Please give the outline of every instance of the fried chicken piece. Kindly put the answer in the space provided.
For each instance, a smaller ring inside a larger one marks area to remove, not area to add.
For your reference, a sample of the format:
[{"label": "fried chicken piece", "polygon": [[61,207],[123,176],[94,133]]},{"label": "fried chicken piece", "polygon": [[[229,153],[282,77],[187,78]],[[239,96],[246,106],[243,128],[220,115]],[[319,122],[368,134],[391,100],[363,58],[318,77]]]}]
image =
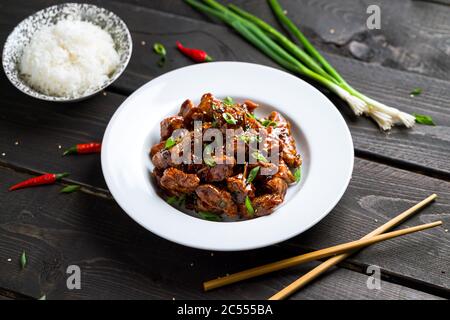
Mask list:
[{"label": "fried chicken piece", "polygon": [[252,201],[252,205],[254,209],[255,213],[255,216],[263,216],[271,214],[274,210],[276,206],[277,206],[283,202],[283,199],[278,195],[267,194],[265,195],[259,196],[253,199]]},{"label": "fried chicken piece", "polygon": [[236,164],[236,160],[232,157],[224,156],[220,159],[214,155],[211,159],[216,165],[212,167],[206,167],[202,169],[201,176],[205,181],[210,182],[217,182],[222,181],[229,177],[233,174],[233,169]]},{"label": "fried chicken piece", "polygon": [[245,105],[246,109],[250,112],[248,113],[253,113],[255,109],[259,107],[259,104],[256,103],[250,100],[245,100],[243,105]]},{"label": "fried chicken piece", "polygon": [[252,183],[246,183],[246,179],[242,173],[237,175],[226,179],[228,189],[231,193],[236,203],[240,204],[244,203],[247,196],[250,198],[254,198],[255,194],[255,189]]},{"label": "fried chicken piece", "polygon": [[291,127],[289,122],[282,116],[278,112],[274,111],[269,115],[269,120],[276,122],[276,127],[271,129],[272,133],[276,135],[280,140],[281,153],[282,159],[286,162],[289,167],[298,167],[301,165],[302,161],[300,156],[297,152],[294,138],[291,134]]},{"label": "fried chicken piece", "polygon": [[271,191],[271,194],[274,194],[280,196],[283,202],[287,191],[288,186],[286,182],[282,179],[277,177],[275,177],[271,179],[265,184],[265,187]]},{"label": "fried chicken piece", "polygon": [[199,104],[197,107],[199,111],[203,114],[204,118],[204,120],[211,121],[213,120],[213,109],[222,105],[222,102],[214,97],[211,93],[207,93],[202,96]]},{"label": "fried chicken piece", "polygon": [[170,150],[162,149],[154,154],[151,159],[155,167],[159,169],[165,169],[167,168],[175,165],[172,160],[172,158]]},{"label": "fried chicken piece", "polygon": [[203,116],[202,112],[199,108],[195,107],[192,101],[188,99],[188,100],[184,101],[182,105],[178,114],[178,116],[180,116],[184,118],[184,122],[186,127],[190,126],[193,119],[194,120],[202,120]]},{"label": "fried chicken piece", "polygon": [[237,213],[237,207],[232,198],[230,193],[215,186],[210,184],[204,184],[197,187],[195,191],[198,197],[197,204],[198,208],[209,209],[204,211],[211,211],[215,213],[224,213],[230,216],[235,216]]},{"label": "fried chicken piece", "polygon": [[157,153],[161,151],[165,148],[165,145],[166,141],[162,141],[152,146],[150,152],[150,156],[151,158]]},{"label": "fried chicken piece", "polygon": [[287,184],[291,184],[296,182],[296,180],[293,174],[289,169],[286,164],[281,158],[278,167],[278,172],[273,176],[283,179]]},{"label": "fried chicken piece", "polygon": [[173,195],[179,196],[183,194],[193,193],[199,185],[200,181],[196,174],[187,174],[182,171],[172,167],[165,170],[160,180],[160,184],[162,188],[168,192]]},{"label": "fried chicken piece", "polygon": [[177,128],[178,129],[184,128],[184,118],[180,116],[171,116],[161,121],[160,126],[161,141],[163,140],[167,140]]}]

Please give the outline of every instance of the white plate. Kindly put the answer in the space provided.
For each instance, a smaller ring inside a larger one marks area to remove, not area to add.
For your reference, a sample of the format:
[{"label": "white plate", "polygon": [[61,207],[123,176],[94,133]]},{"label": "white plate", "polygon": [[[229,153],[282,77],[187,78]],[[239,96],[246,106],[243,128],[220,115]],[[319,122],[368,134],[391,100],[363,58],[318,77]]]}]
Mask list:
[{"label": "white plate", "polygon": [[[103,172],[108,186],[115,199],[127,214],[145,228],[162,237],[180,244],[201,249],[229,251],[259,248],[286,240],[307,230],[326,216],[341,198],[351,178],[354,158],[352,139],[347,125],[333,104],[315,88],[293,75],[271,68],[260,65],[236,62],[216,62],[190,66],[167,73],[151,81],[132,94],[119,108],[109,123],[104,137],[101,157]],[[230,96],[237,100],[249,98],[265,106],[259,111],[266,115],[270,110],[277,110],[287,117],[291,122],[299,150],[304,160],[302,168],[302,180],[300,184],[289,188],[284,204],[269,216],[238,222],[212,222],[196,218],[176,210],[158,196],[149,176],[152,165],[148,155],[151,145],[159,141],[159,123],[163,118],[177,113],[182,102],[188,98],[198,102],[202,94],[209,92],[220,98]]]}]

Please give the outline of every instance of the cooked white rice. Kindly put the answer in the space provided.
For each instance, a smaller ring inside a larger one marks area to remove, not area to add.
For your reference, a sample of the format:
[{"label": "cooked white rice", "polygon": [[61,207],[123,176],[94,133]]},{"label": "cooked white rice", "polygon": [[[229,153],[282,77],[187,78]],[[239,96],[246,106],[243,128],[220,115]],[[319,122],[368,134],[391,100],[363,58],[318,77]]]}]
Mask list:
[{"label": "cooked white rice", "polygon": [[95,90],[103,84],[115,70],[119,63],[119,56],[114,47],[114,43],[110,34],[90,22],[63,20],[52,26],[45,27],[37,32],[26,47],[19,63],[20,71],[31,87],[47,95],[65,97],[74,97],[82,95],[88,91]]}]

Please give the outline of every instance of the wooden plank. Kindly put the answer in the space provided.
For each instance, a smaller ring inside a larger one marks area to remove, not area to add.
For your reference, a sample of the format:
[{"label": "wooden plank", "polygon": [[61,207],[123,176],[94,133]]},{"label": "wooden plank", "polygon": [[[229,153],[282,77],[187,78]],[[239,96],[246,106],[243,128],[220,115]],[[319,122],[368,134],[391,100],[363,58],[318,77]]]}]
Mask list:
[{"label": "wooden plank", "polygon": [[[450,136],[449,92],[450,82],[404,72],[331,54],[327,56],[349,81],[362,91],[388,104],[406,111],[432,115],[437,123],[438,127],[418,126],[413,130],[397,128],[388,134],[381,133],[373,122],[363,119],[355,119],[341,101],[329,95],[341,110],[351,129],[357,152],[366,156],[375,157],[384,161],[395,161],[401,165],[406,165],[415,169],[438,175],[446,179],[450,178],[450,150],[449,146]],[[128,69],[115,85],[114,90],[130,93],[141,84],[152,78],[170,70],[189,64],[188,60],[176,53],[172,45],[176,39],[189,39],[190,43],[204,48],[219,60],[237,60],[257,62],[273,66],[274,64],[224,27],[161,13],[140,7],[129,7],[113,2],[108,2],[109,8],[120,13],[134,31],[133,35],[135,44],[134,54]],[[24,101],[30,105],[33,100],[26,100],[2,77],[0,85],[7,94],[2,99],[7,100],[2,106],[3,114],[19,112],[22,108],[17,106],[17,101]],[[165,68],[159,68],[156,63],[158,58],[152,54],[149,44],[159,40],[168,47],[170,60]],[[24,16],[23,11],[32,12],[30,6],[45,6],[46,1],[39,0],[12,7],[13,14],[3,17],[7,23],[14,23],[13,15]],[[106,111],[101,107],[97,107],[98,112],[106,112],[99,116],[105,121],[124,98],[114,96],[111,108]],[[408,97],[410,90],[416,87],[423,87],[423,94],[415,98]],[[24,121],[11,114],[7,119],[16,123]],[[25,162],[30,160],[22,156],[19,165],[31,166]],[[50,114],[40,115],[51,120],[56,115]],[[96,130],[96,136],[100,136],[101,130],[99,126]],[[99,98],[86,103],[98,104]],[[35,159],[42,163],[48,163],[47,159]],[[56,139],[55,133],[48,131],[52,136],[51,141]],[[158,31],[150,32],[153,25]],[[140,41],[146,41],[146,45],[142,46]],[[74,125],[79,120],[73,117]],[[86,123],[85,119],[81,119],[81,124]],[[9,152],[10,147],[2,146]],[[47,170],[38,166],[37,170]],[[96,186],[105,187],[100,182]],[[102,178],[95,178],[98,183]],[[46,136],[41,136],[42,141]],[[8,140],[7,145],[12,143]]]},{"label": "wooden plank", "polygon": [[[444,6],[438,2],[449,3],[448,0],[432,1],[399,1],[383,0],[365,1],[343,0],[339,1],[317,0],[279,0],[288,13],[290,17],[321,51],[354,58],[392,68],[409,71],[448,80],[448,76],[450,69],[450,61],[447,57],[450,50],[450,44],[442,39],[450,37],[450,6]],[[151,1],[129,0],[138,5],[190,17],[194,19],[202,19],[200,14],[192,9],[176,0],[162,1]],[[224,3],[230,2],[240,6],[269,22],[275,26],[279,26],[267,3],[259,1],[241,0],[218,1]],[[368,30],[366,22],[369,15],[365,12],[369,5],[378,5],[381,11],[381,30]]]},{"label": "wooden plank", "polygon": [[[442,219],[444,226],[373,246],[350,260],[352,264],[360,266],[379,265],[383,273],[398,282],[407,277],[420,284],[420,290],[431,290],[441,296],[450,291],[450,264],[450,235],[443,230],[450,222],[450,183],[414,174],[364,160],[357,160],[352,182],[344,197],[330,215],[310,231],[283,244],[253,251],[214,253],[182,247],[153,235],[137,225],[113,201],[81,192],[65,195],[57,193],[62,186],[49,186],[7,193],[7,186],[28,176],[5,168],[0,168],[0,205],[3,209],[0,219],[0,268],[2,272],[0,287],[36,297],[46,292],[52,298],[185,298],[265,298],[312,266],[304,266],[249,282],[249,291],[244,283],[206,295],[201,293],[200,286],[203,280],[286,257],[311,248],[320,248],[355,239],[367,233],[433,191],[440,195],[438,202],[407,222],[404,227]],[[336,286],[335,292],[313,288],[310,294],[315,297],[336,298],[340,295],[346,298],[370,297],[375,298],[377,294],[364,291],[364,277],[343,273],[340,279],[332,274],[324,279],[326,287]],[[68,291],[65,286],[65,269],[72,264],[79,265],[83,271],[83,291]],[[388,293],[379,293],[381,297],[411,298],[416,295],[401,287],[387,287]],[[28,267],[21,272],[18,259],[23,249],[28,255]],[[309,294],[301,292],[298,298],[310,298]]]}]

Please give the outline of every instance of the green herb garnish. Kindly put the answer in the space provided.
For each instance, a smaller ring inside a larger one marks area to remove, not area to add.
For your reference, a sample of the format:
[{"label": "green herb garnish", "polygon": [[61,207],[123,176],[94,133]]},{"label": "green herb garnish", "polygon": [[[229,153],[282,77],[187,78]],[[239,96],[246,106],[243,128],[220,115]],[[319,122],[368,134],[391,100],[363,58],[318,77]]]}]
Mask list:
[{"label": "green herb garnish", "polygon": [[165,47],[160,43],[154,43],[153,47],[153,51],[161,57],[159,62],[158,63],[158,64],[161,68],[164,64],[166,60],[166,55],[167,53]]},{"label": "green herb garnish", "polygon": [[258,151],[256,151],[252,153],[252,156],[257,160],[261,162],[268,162],[268,160]]},{"label": "green herb garnish", "polygon": [[435,126],[436,125],[433,120],[431,116],[424,115],[415,113],[412,114],[415,116],[415,121],[420,124],[429,125]]},{"label": "green herb garnish", "polygon": [[422,89],[420,88],[416,88],[414,89],[410,92],[410,96],[413,97],[420,95],[422,93]]},{"label": "green herb garnish", "polygon": [[207,157],[209,158],[204,158],[204,160],[205,164],[209,166],[209,167],[213,167],[216,166],[216,162],[215,161],[212,157]]},{"label": "green herb garnish", "polygon": [[175,196],[171,196],[167,198],[166,201],[168,204],[172,205],[176,205],[178,202],[178,197]]},{"label": "green herb garnish", "polygon": [[20,264],[22,269],[24,269],[26,267],[27,263],[27,259],[25,251],[23,251],[20,257]]},{"label": "green herb garnish", "polygon": [[175,145],[176,145],[177,142],[176,141],[173,137],[170,137],[166,140],[165,147],[166,150],[171,148]]},{"label": "green herb garnish", "polygon": [[250,199],[248,196],[246,196],[245,201],[245,205],[249,216],[251,217],[253,216],[255,212]]},{"label": "green herb garnish", "polygon": [[301,179],[301,167],[298,167],[294,172],[295,181],[298,183]]},{"label": "green herb garnish", "polygon": [[256,119],[255,115],[251,113],[247,113],[249,112],[246,113],[247,117],[254,119]]},{"label": "green herb garnish", "polygon": [[204,212],[200,211],[198,213],[202,219],[203,219],[211,221],[222,221],[221,217],[219,215],[208,212]]},{"label": "green herb garnish", "polygon": [[211,156],[213,149],[211,145],[212,144],[209,144],[205,146],[204,151],[205,154],[204,159],[205,164],[209,166],[210,167],[214,167],[216,164],[215,160],[211,157]]},{"label": "green herb garnish", "polygon": [[185,196],[184,194],[179,197],[175,196],[171,196],[166,199],[166,202],[171,205],[174,206],[182,206],[184,203],[186,198],[186,194]]},{"label": "green herb garnish", "polygon": [[261,122],[264,127],[268,127],[271,126],[276,127],[277,125],[278,124],[274,121],[267,119],[265,120],[264,120]]},{"label": "green herb garnish", "polygon": [[251,183],[256,177],[260,169],[260,167],[258,166],[254,168],[249,172],[249,174],[247,178],[247,183]]},{"label": "green herb garnish", "polygon": [[223,113],[222,115],[225,121],[229,124],[235,125],[237,122],[235,118],[229,113]]},{"label": "green herb garnish", "polygon": [[81,186],[77,185],[69,185],[60,190],[60,193],[70,193],[75,192],[79,190],[80,190]]},{"label": "green herb garnish", "polygon": [[223,103],[227,106],[233,106],[234,104],[234,100],[230,97],[226,97],[223,101]]}]

